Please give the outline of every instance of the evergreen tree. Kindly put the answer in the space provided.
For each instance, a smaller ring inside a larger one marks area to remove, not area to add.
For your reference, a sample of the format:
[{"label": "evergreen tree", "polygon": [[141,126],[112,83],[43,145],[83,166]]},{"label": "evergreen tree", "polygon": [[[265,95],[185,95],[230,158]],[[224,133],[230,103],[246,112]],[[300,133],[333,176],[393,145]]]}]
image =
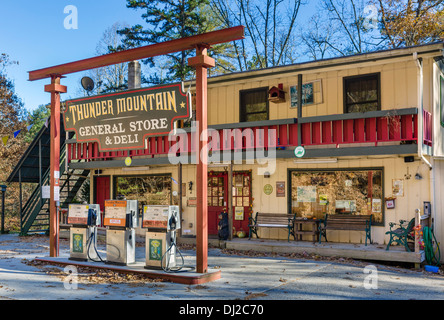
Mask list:
[{"label": "evergreen tree", "polygon": [[[201,13],[208,0],[144,0],[146,1],[127,0],[127,8],[144,10],[142,17],[148,25],[147,29],[140,25],[136,25],[129,28],[125,28],[119,31],[120,34],[125,35],[124,44],[125,48],[131,48],[146,45],[155,44],[176,39],[187,37],[203,33],[207,31],[207,20]],[[151,67],[158,66],[161,70],[151,75],[144,81],[151,83],[163,83],[177,81],[182,81],[190,78],[192,74],[192,68],[188,67],[187,59],[195,53],[191,50],[169,54],[165,57],[154,58],[150,58],[146,61]],[[163,69],[167,69],[166,74],[162,73]]]},{"label": "evergreen tree", "polygon": [[29,116],[29,124],[27,125],[32,125],[31,129],[26,133],[25,138],[25,142],[30,143],[32,142],[37,134],[40,130],[45,124],[46,120],[50,117],[50,105],[40,105],[39,107],[33,110]]}]

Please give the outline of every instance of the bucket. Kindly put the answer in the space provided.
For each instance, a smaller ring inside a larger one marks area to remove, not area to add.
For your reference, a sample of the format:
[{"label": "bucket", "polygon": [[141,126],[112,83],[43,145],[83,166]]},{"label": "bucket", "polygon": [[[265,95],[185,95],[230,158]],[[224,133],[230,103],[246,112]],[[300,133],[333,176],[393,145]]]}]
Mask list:
[{"label": "bucket", "polygon": [[435,266],[427,265],[425,265],[425,271],[430,272],[437,273],[439,271],[439,267]]}]

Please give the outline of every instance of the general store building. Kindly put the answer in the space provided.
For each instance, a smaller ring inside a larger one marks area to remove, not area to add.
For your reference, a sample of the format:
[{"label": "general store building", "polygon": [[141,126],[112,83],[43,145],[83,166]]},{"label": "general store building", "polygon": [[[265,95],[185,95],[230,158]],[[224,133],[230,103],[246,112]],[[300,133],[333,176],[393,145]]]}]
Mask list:
[{"label": "general store building", "polygon": [[[208,167],[208,234],[217,238],[220,213],[225,210],[231,214],[234,238],[240,230],[248,237],[248,218],[257,212],[276,213],[295,213],[298,218],[321,219],[327,214],[349,214],[372,215],[372,244],[387,245],[389,223],[415,218],[415,209],[431,209],[429,221],[439,242],[444,240],[444,205],[442,195],[444,169],[443,116],[444,67],[443,42],[432,44],[308,62],[285,66],[216,76],[208,78],[208,122],[213,142],[210,154],[215,161]],[[67,168],[90,180],[91,201],[104,207],[104,201],[122,194],[128,199],[138,199],[140,205],[177,204],[182,208],[182,238],[196,236],[196,196],[195,189],[196,165],[192,163],[193,142],[191,122],[181,122],[176,141],[169,141],[167,135],[147,138],[144,149],[112,152],[98,152],[97,143],[78,143],[74,136],[64,140]],[[340,230],[328,232],[328,242],[362,244],[366,241],[364,232]],[[287,241],[288,231],[278,228],[259,228],[259,238]],[[168,153],[174,143],[180,144],[180,152],[188,160],[173,165]],[[306,152],[301,158],[295,156],[295,149],[301,145]],[[18,181],[19,165],[11,176],[9,181]],[[193,81],[183,83],[193,91]],[[302,236],[303,241],[312,242],[311,236]],[[124,164],[129,157],[132,164]],[[302,86],[302,94],[297,93]]]}]

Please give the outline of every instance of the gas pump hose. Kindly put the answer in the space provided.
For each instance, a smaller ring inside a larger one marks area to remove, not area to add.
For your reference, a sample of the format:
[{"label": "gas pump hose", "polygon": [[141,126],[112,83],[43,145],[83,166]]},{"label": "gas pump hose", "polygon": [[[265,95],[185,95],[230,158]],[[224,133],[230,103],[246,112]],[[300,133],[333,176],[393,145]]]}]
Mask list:
[{"label": "gas pump hose", "polygon": [[[441,265],[440,260],[441,262],[441,254],[439,248],[439,244],[436,239],[435,235],[430,227],[424,227],[423,230],[424,249],[425,253],[425,257],[428,264],[436,266],[440,266]],[[433,242],[434,241],[436,245],[436,249],[434,249]]]},{"label": "gas pump hose", "polygon": [[[99,253],[95,244],[95,240],[97,229],[90,235],[90,236],[87,242],[87,252],[88,258],[94,262],[105,262],[101,257]],[[100,260],[95,260],[90,257],[90,248],[93,243],[93,245],[94,249],[99,259]]]},{"label": "gas pump hose", "polygon": [[[193,266],[184,266],[184,258],[180,250],[177,246],[175,242],[176,241],[171,241],[171,244],[167,251],[166,251],[162,257],[161,262],[161,267],[164,272],[174,272],[172,273],[191,271],[195,269]],[[172,249],[174,247],[176,248],[176,252],[180,255],[182,261],[181,266],[177,267],[171,268],[168,266],[169,262],[168,260],[167,266],[164,266],[163,263],[164,259]],[[183,270],[181,269],[186,268],[190,270]]]}]

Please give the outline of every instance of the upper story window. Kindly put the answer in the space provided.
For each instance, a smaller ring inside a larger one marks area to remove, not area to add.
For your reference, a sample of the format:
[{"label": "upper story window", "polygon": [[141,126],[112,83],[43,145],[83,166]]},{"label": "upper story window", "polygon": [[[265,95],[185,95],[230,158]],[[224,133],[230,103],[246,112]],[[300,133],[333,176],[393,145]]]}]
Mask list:
[{"label": "upper story window", "polygon": [[372,74],[347,77],[344,78],[344,113],[357,112],[377,111],[381,109],[380,96],[381,98],[380,85],[380,73]]},{"label": "upper story window", "polygon": [[268,86],[263,88],[259,88],[240,91],[240,122],[259,121],[268,120],[269,118]]}]

